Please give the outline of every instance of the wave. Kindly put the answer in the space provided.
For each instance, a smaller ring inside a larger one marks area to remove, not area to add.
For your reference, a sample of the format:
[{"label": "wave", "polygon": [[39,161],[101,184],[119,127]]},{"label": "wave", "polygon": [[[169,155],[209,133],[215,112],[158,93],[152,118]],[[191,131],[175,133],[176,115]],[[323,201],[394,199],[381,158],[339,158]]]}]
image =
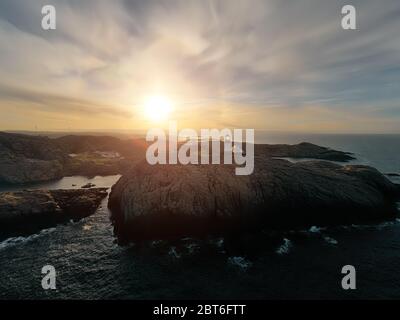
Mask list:
[{"label": "wave", "polygon": [[185,248],[188,250],[188,254],[192,254],[199,250],[200,248],[200,246],[196,243],[190,243],[186,245],[185,244]]},{"label": "wave", "polygon": [[173,246],[171,247],[170,248],[168,254],[169,255],[177,259],[181,258],[181,254],[178,253],[176,249],[177,248]]},{"label": "wave", "polygon": [[21,236],[9,238],[1,242],[0,243],[0,250],[1,250],[18,245],[27,243],[40,237],[48,234],[55,231],[56,229],[54,226],[53,228],[45,229],[40,231],[39,233],[30,235],[26,237]]},{"label": "wave", "polygon": [[320,233],[321,231],[321,230],[325,229],[325,228],[314,226],[312,226],[308,231],[308,232],[313,233]]},{"label": "wave", "polygon": [[355,224],[344,226],[342,226],[338,227],[347,230],[351,229],[360,230],[370,229],[381,230],[388,227],[396,226],[400,224],[400,218],[396,218],[395,220],[390,221],[386,221],[378,224],[360,225]]},{"label": "wave", "polygon": [[288,254],[293,246],[292,242],[289,239],[285,238],[283,240],[283,244],[277,248],[276,253],[280,255]]},{"label": "wave", "polygon": [[400,218],[396,218],[395,220],[387,221],[375,224],[360,224],[342,225],[326,227],[312,226],[308,229],[297,229],[291,230],[286,232],[286,234],[290,235],[297,234],[301,234],[316,235],[323,234],[326,230],[326,232],[338,230],[381,230],[388,227],[391,227],[400,225]]},{"label": "wave", "polygon": [[[57,229],[57,225],[56,227],[53,227],[41,230],[40,232],[27,236],[26,237],[22,236],[8,238],[0,243],[0,250],[10,247],[26,243],[53,232]],[[78,225],[84,223],[86,223],[87,219],[87,217],[81,219],[75,222],[72,218],[66,225]]]},{"label": "wave", "polygon": [[253,264],[252,262],[243,257],[239,256],[235,256],[233,257],[229,257],[227,262],[233,266],[240,268],[242,270],[246,270],[252,266]]},{"label": "wave", "polygon": [[329,244],[333,245],[337,245],[338,243],[339,242],[335,239],[331,237],[327,236],[326,235],[323,239]]}]

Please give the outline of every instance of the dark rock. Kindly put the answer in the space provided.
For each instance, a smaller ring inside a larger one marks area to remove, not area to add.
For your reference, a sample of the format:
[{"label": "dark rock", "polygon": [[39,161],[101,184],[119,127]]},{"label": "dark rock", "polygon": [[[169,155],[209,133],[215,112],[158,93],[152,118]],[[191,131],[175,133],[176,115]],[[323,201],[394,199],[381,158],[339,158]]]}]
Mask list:
[{"label": "dark rock", "polygon": [[88,183],[84,185],[80,188],[86,189],[89,189],[95,187],[96,185],[92,183]]},{"label": "dark rock", "polygon": [[400,177],[400,174],[396,173],[386,173],[385,175],[389,176],[390,177]]},{"label": "dark rock", "polygon": [[294,163],[284,160],[255,157],[255,172],[249,176],[235,176],[233,165],[167,165],[151,166],[144,162],[136,165],[130,173],[122,177],[112,189],[109,202],[116,234],[122,243],[132,240],[167,238],[233,233],[263,228],[278,230],[319,225],[330,225],[373,222],[394,218],[397,211],[395,202],[400,196],[398,188],[374,168],[354,165],[342,166],[327,161],[311,161]]},{"label": "dark rock", "polygon": [[34,233],[44,228],[68,221],[72,219],[77,220],[90,215],[94,213],[102,200],[107,194],[107,188],[98,188],[87,190],[30,190],[14,192],[6,192],[0,193],[0,238],[2,238],[19,235],[26,235]]}]

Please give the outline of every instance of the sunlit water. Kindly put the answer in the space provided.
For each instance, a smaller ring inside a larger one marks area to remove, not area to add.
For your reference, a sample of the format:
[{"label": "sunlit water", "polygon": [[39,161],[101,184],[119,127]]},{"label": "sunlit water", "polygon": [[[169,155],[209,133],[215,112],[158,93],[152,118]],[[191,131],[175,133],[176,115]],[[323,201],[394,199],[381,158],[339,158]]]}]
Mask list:
[{"label": "sunlit water", "polygon": [[[161,241],[150,242],[143,246],[120,247],[115,242],[105,199],[96,214],[75,223],[70,222],[25,238],[12,238],[0,243],[0,299],[25,299],[40,298],[62,299],[66,298],[85,299],[230,298],[271,298],[275,299],[290,298],[400,298],[400,220],[371,226],[346,226],[328,229],[313,227],[308,230],[285,233],[281,238],[269,243],[267,238],[256,244],[262,248],[255,254],[229,255],[224,248],[224,239],[218,238],[205,240],[185,239],[172,243]],[[400,173],[400,136],[311,136],[297,137],[289,135],[261,135],[258,142],[289,143],[308,141],[356,153],[359,162],[372,165],[384,172]],[[118,180],[118,176],[89,179],[82,177],[65,178],[57,182],[31,186],[31,188],[79,188],[87,182],[109,187]],[[341,267],[348,264],[355,265],[357,272],[357,291],[345,291],[341,289]],[[57,291],[44,291],[41,286],[41,268],[49,263],[57,269]]]}]

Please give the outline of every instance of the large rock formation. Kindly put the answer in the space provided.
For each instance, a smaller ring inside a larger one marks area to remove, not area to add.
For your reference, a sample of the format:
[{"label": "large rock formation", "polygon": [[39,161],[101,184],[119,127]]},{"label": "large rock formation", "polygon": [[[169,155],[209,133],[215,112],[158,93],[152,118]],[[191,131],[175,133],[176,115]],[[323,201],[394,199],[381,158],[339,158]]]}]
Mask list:
[{"label": "large rock formation", "polygon": [[269,159],[263,156],[255,158],[255,172],[249,176],[236,176],[232,165],[165,165],[151,166],[144,162],[135,166],[129,174],[124,175],[112,189],[109,202],[116,234],[121,242],[139,240],[237,232],[255,228],[291,228],[315,225],[327,225],[371,222],[393,218],[397,212],[395,201],[400,198],[400,193],[398,188],[374,168],[354,165],[342,166],[324,161],[312,161],[293,163],[285,160]]},{"label": "large rock formation", "polygon": [[6,192],[0,193],[0,238],[18,235],[25,235],[33,233],[43,228],[52,226],[72,219],[77,220],[90,215],[94,213],[100,204],[102,199],[107,195],[107,188],[98,188],[86,190],[81,189],[75,190],[52,190],[48,191],[40,190],[30,190],[14,192]]}]

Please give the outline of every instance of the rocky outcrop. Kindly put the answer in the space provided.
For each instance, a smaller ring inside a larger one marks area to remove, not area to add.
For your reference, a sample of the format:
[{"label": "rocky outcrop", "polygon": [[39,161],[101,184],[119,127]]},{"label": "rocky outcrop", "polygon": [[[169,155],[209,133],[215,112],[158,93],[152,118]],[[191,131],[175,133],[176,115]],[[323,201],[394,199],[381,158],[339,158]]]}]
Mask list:
[{"label": "rocky outcrop", "polygon": [[330,225],[373,222],[393,218],[397,211],[395,202],[400,196],[398,188],[374,168],[354,165],[342,166],[327,161],[311,161],[294,163],[284,160],[255,157],[255,172],[249,176],[235,176],[234,167],[229,165],[171,165],[151,166],[144,162],[135,166],[129,174],[123,176],[112,189],[109,202],[116,234],[121,242],[140,240],[239,232],[261,228],[284,229],[318,225]]},{"label": "rocky outcrop", "polygon": [[27,235],[48,227],[71,220],[78,220],[94,213],[107,193],[107,188],[96,188],[98,189],[81,190],[52,190],[48,191],[42,190],[30,190],[14,192],[6,192],[0,193],[0,238],[19,235]]}]

